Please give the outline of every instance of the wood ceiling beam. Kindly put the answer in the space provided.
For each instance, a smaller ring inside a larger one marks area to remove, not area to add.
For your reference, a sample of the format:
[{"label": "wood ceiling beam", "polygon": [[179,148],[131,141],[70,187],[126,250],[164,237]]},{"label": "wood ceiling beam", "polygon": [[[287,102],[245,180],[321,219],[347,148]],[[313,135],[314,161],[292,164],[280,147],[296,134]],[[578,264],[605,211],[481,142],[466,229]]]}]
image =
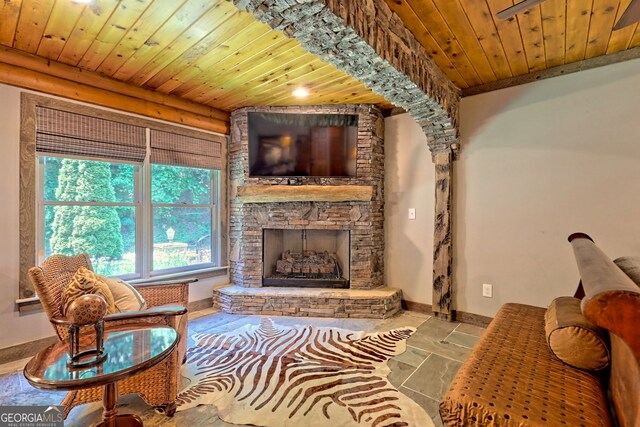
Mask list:
[{"label": "wood ceiling beam", "polygon": [[600,56],[547,69],[538,71],[477,86],[472,87],[462,90],[461,97],[466,97],[515,86],[569,74],[634,59],[640,58],[640,47],[636,47],[631,49],[611,54]]},{"label": "wood ceiling beam", "polygon": [[94,72],[83,70],[79,68],[53,61],[6,47],[0,47],[0,83],[7,84],[129,112],[220,133],[229,134],[229,113],[215,108],[173,96],[135,86],[106,77]]}]

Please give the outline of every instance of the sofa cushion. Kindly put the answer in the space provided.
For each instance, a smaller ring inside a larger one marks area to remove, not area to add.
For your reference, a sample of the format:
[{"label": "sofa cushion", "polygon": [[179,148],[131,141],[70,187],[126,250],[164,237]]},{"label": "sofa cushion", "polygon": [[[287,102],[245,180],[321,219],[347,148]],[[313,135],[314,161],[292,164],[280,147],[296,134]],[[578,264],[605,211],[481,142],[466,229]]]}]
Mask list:
[{"label": "sofa cushion", "polygon": [[103,276],[98,276],[101,280],[107,284],[113,295],[116,312],[127,312],[143,310],[147,308],[147,304],[145,300],[135,288],[125,281],[118,278],[114,278]]},{"label": "sofa cushion", "polygon": [[476,427],[517,426],[563,426],[610,427],[610,423],[606,392],[599,375],[568,366],[552,355],[545,339],[544,320],[545,308],[509,303],[502,307],[457,373],[440,405],[440,412],[444,425],[448,427],[472,426]]},{"label": "sofa cushion", "polygon": [[94,272],[84,267],[80,267],[71,278],[69,282],[62,291],[62,304],[61,311],[64,316],[68,308],[73,301],[83,295],[90,294],[97,294],[104,298],[107,305],[107,313],[116,313],[113,296],[107,284],[100,280]]},{"label": "sofa cushion", "polygon": [[613,261],[616,265],[640,287],[640,256],[626,256],[624,257],[619,257]]},{"label": "sofa cushion", "polygon": [[606,368],[610,361],[610,356],[605,333],[583,315],[580,306],[580,300],[572,297],[561,297],[554,299],[545,314],[545,331],[548,344],[553,354],[565,363],[576,368],[591,371],[596,371]]}]

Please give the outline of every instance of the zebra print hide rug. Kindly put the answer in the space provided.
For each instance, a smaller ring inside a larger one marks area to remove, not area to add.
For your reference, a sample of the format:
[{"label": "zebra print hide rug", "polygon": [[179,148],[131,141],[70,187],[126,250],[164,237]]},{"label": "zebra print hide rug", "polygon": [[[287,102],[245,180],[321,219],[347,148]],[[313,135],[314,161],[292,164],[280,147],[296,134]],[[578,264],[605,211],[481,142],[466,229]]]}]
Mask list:
[{"label": "zebra print hide rug", "polygon": [[405,426],[426,427],[433,426],[433,422],[422,408],[391,385],[387,379],[390,370],[387,365],[388,359],[405,351],[407,338],[416,330],[409,327],[376,333],[367,333],[334,328],[313,326],[287,327],[274,324],[271,320],[264,320],[259,326],[249,325],[225,334],[194,334],[196,345],[188,349],[185,373],[191,383],[178,395],[178,412],[203,404],[214,404],[217,408],[219,418],[228,423],[273,427],[291,426],[302,427],[340,427],[345,426],[396,427]]}]

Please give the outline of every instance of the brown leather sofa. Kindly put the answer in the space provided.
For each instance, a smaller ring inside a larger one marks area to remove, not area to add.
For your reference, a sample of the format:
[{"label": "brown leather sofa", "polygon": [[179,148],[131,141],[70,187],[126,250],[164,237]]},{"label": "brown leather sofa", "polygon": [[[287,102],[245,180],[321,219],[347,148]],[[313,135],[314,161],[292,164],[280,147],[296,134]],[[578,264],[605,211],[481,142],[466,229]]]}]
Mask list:
[{"label": "brown leather sofa", "polygon": [[575,233],[569,238],[575,254],[581,277],[580,289],[584,289],[585,296],[582,302],[582,311],[589,320],[608,331],[611,343],[611,367],[603,372],[591,373],[568,366],[554,356],[549,349],[545,335],[545,309],[521,304],[505,304],[493,320],[465,363],[461,367],[440,405],[440,414],[445,426],[593,426],[602,427],[617,425],[623,427],[640,426],[640,297],[640,289],[585,234]]}]

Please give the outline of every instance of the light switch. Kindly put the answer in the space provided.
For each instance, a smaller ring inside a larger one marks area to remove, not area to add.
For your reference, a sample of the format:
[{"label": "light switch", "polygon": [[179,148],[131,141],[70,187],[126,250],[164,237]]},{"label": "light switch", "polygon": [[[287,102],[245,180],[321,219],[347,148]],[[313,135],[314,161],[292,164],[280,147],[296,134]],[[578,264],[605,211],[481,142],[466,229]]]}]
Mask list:
[{"label": "light switch", "polygon": [[408,219],[413,220],[417,219],[416,218],[416,209],[414,208],[409,208],[408,211]]}]

